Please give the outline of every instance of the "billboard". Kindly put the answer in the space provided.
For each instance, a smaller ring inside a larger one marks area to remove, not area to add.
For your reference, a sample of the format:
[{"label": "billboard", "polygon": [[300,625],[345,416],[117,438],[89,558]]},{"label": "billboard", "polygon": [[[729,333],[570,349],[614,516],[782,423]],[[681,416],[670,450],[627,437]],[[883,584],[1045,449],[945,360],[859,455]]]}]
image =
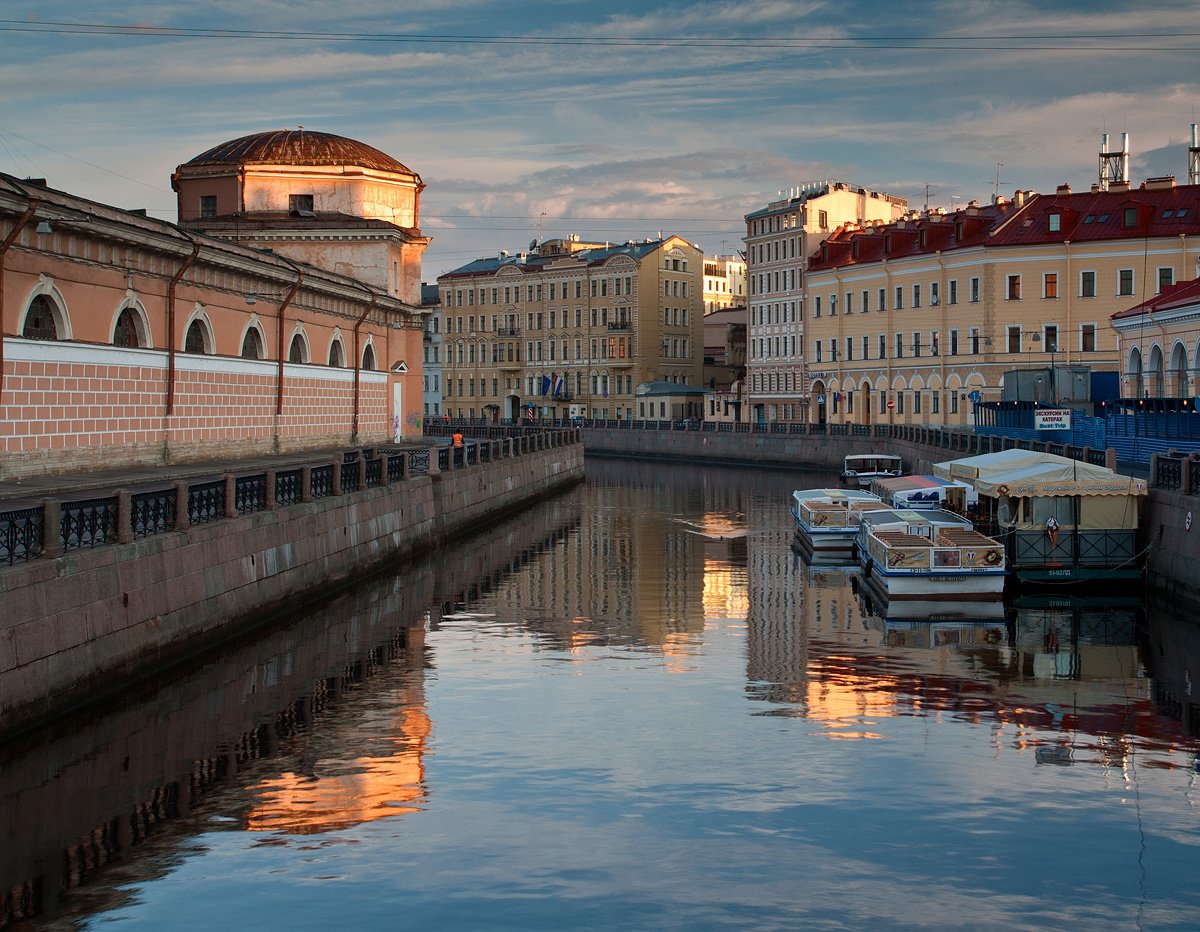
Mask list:
[{"label": "billboard", "polygon": [[1071,430],[1071,409],[1056,409],[1038,409],[1034,411],[1034,430]]}]

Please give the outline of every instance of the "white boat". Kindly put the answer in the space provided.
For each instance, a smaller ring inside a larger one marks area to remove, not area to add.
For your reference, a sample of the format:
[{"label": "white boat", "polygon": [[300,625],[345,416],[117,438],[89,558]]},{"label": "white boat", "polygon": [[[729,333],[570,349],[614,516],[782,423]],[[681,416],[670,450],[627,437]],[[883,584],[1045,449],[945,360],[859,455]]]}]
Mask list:
[{"label": "white boat", "polygon": [[871,483],[870,491],[881,498],[890,508],[944,508],[959,513],[964,513],[978,506],[979,495],[969,482],[930,475],[907,475],[876,479]]},{"label": "white boat", "polygon": [[842,485],[848,488],[868,489],[875,479],[903,475],[903,465],[901,456],[886,454],[852,454],[845,457],[840,479]]},{"label": "white boat", "polygon": [[866,491],[839,489],[795,490],[790,511],[797,527],[797,536],[801,544],[815,554],[835,554],[848,556],[852,549],[861,514],[884,506],[878,497]]},{"label": "white boat", "polygon": [[1001,599],[1007,572],[1004,548],[999,542],[976,531],[968,519],[944,510],[889,509],[867,512],[862,515],[855,541],[858,557],[870,585],[892,602],[904,600],[963,601]]}]

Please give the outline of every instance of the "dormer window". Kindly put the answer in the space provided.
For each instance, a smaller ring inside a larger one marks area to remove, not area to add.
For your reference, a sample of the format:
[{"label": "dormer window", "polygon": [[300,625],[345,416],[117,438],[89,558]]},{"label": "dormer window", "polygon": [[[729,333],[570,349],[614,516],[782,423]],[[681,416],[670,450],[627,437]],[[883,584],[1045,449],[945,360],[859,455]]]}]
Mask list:
[{"label": "dormer window", "polygon": [[965,229],[965,225],[961,220],[955,223],[955,238],[960,241],[964,239]]},{"label": "dormer window", "polygon": [[1128,228],[1137,226],[1137,207],[1128,207],[1123,209],[1123,226]]},{"label": "dormer window", "polygon": [[200,205],[200,215],[201,219],[214,219],[217,215],[217,199],[215,195],[203,195],[199,197]]},{"label": "dormer window", "polygon": [[1054,233],[1061,231],[1061,214],[1057,213],[1050,213],[1048,216],[1048,232]]},{"label": "dormer window", "polygon": [[293,213],[305,213],[312,214],[314,211],[314,196],[311,194],[293,194],[289,196],[289,211]]},{"label": "dormer window", "polygon": [[886,234],[884,238],[884,249],[885,253],[890,254],[892,250],[892,238],[890,234]]}]

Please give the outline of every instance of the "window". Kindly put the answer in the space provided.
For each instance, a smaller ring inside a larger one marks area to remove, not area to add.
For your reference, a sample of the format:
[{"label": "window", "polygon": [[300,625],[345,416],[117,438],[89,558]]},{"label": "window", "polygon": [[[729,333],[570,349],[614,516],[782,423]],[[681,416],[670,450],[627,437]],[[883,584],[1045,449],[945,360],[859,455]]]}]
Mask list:
[{"label": "window", "polygon": [[828,230],[828,218],[827,211],[821,210],[818,215],[819,227],[822,230]]},{"label": "window", "polygon": [[1009,274],[1006,280],[1006,296],[1007,300],[1021,300],[1021,274]]},{"label": "window", "polygon": [[291,194],[289,197],[289,212],[300,212],[313,213],[314,209],[314,196],[311,194]]},{"label": "window", "polygon": [[1059,232],[1061,229],[1061,214],[1057,213],[1050,213],[1048,216],[1048,232]]},{"label": "window", "polygon": [[1096,297],[1096,275],[1095,271],[1082,271],[1080,274],[1080,297]]},{"label": "window", "polygon": [[918,414],[922,413],[922,397],[923,393],[917,390],[913,395],[913,413]]},{"label": "window", "polygon": [[831,294],[829,297],[829,316],[836,316],[837,312],[837,295]]},{"label": "window", "polygon": [[[264,359],[264,350],[262,338],[257,328],[251,327],[246,331],[241,350],[241,357],[247,359]],[[131,312],[127,310],[122,313],[122,318]],[[137,346],[136,341],[132,344],[119,344]]]},{"label": "window", "polygon": [[921,307],[921,288],[920,284],[914,284],[912,287],[912,307],[917,308]]},{"label": "window", "polygon": [[[113,340],[113,346],[138,348],[140,345],[137,329],[136,312],[130,308],[126,308],[119,314],[114,331]],[[247,340],[252,332],[258,337],[257,331],[252,329],[247,335]],[[246,358],[262,359],[261,355],[254,355]],[[242,356],[246,356],[244,346]],[[261,339],[259,339],[259,347],[261,350]]]},{"label": "window", "polygon": [[897,333],[895,336],[895,351],[894,358],[903,358],[903,334]]},{"label": "window", "polygon": [[895,302],[894,307],[896,310],[903,309],[903,286],[896,286],[895,293]]},{"label": "window", "polygon": [[905,407],[905,392],[898,392],[896,398],[896,414],[903,414]]},{"label": "window", "polygon": [[930,340],[931,353],[934,357],[939,355],[939,335],[937,331],[931,331]]},{"label": "window", "polygon": [[956,391],[952,390],[950,392],[950,414],[958,414],[958,409],[959,395]]},{"label": "window", "polygon": [[1128,228],[1137,226],[1138,217],[1137,216],[1137,207],[1128,207],[1123,209],[1123,216],[1122,223],[1124,227]]},{"label": "window", "polygon": [[1160,293],[1174,284],[1174,271],[1173,267],[1158,267],[1158,292]]},{"label": "window", "polygon": [[878,302],[877,311],[886,311],[886,288],[878,288]]},{"label": "window", "polygon": [[958,280],[949,280],[949,292],[948,303],[955,306],[958,302]]},{"label": "window", "polygon": [[200,215],[201,219],[211,219],[217,217],[217,199],[215,195],[204,195],[199,197],[200,207]]},{"label": "window", "polygon": [[886,335],[880,333],[879,338],[879,359],[886,359],[887,350],[886,343]]},{"label": "window", "polygon": [[1095,352],[1095,335],[1096,333],[1094,324],[1082,324],[1080,333],[1081,339],[1080,350],[1083,352]]},{"label": "window", "polygon": [[980,300],[980,280],[977,276],[970,279],[970,294],[969,301],[972,303],[978,303]]},{"label": "window", "polygon": [[1058,298],[1058,277],[1057,273],[1044,273],[1043,278],[1043,297],[1047,299],[1054,299]]},{"label": "window", "polygon": [[815,361],[819,363],[823,361],[822,353],[823,351],[823,344],[818,340],[814,343],[816,355]]},{"label": "window", "polygon": [[846,345],[845,352],[845,358],[848,362],[853,360],[853,337],[846,336],[845,341]]},{"label": "window", "polygon": [[863,334],[861,341],[862,359],[869,359],[869,337]]},{"label": "window", "polygon": [[1021,352],[1021,330],[1019,326],[1009,326],[1007,329],[1007,352],[1015,354]]},{"label": "window", "polygon": [[184,350],[186,353],[202,355],[206,354],[207,350],[207,345],[205,329],[203,323],[199,320],[194,320],[189,327],[185,337],[185,343]]},{"label": "window", "polygon": [[58,335],[53,306],[48,298],[43,295],[38,295],[31,302],[27,312],[21,336],[27,339],[58,340]]},{"label": "window", "polygon": [[913,353],[914,357],[920,357],[922,352],[921,337],[920,332],[913,332],[912,336],[913,338]]},{"label": "window", "polygon": [[931,391],[931,413],[936,415],[936,414],[940,413],[940,399],[941,391]]},{"label": "window", "polygon": [[1058,351],[1058,329],[1057,325],[1046,324],[1043,330],[1043,345],[1044,351],[1053,353]]},{"label": "window", "polygon": [[814,296],[814,318],[821,318],[821,300],[820,296]]},{"label": "window", "polygon": [[1134,269],[1120,269],[1118,272],[1118,295],[1126,296],[1130,296],[1134,294]]},{"label": "window", "polygon": [[940,283],[936,282],[932,282],[930,288],[930,306],[938,306],[940,299]]}]

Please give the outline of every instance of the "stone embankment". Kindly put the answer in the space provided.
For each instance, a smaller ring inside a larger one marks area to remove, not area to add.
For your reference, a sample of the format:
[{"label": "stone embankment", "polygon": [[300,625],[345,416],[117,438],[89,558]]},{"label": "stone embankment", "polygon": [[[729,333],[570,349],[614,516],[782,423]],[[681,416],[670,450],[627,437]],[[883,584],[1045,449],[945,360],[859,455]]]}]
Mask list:
[{"label": "stone embankment", "polygon": [[567,429],[420,451],[371,451],[268,470],[183,479],[161,488],[86,493],[86,499],[49,498],[31,507],[0,503],[0,734],[122,689],[130,678],[249,631],[273,614],[298,606],[366,574],[496,520],[545,495],[583,480],[583,448],[578,430]]}]

